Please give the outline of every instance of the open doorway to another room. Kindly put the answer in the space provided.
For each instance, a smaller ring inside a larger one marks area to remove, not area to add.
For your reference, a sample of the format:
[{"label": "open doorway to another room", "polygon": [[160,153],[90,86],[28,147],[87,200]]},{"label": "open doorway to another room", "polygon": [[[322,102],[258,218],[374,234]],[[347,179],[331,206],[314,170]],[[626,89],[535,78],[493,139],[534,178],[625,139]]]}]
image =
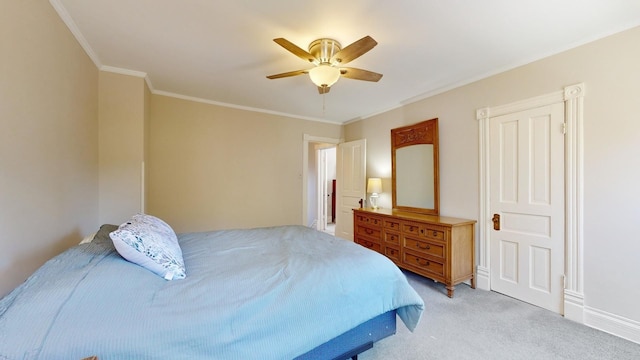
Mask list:
[{"label": "open doorway to another room", "polygon": [[325,143],[309,143],[309,149],[307,187],[307,208],[308,222],[309,226],[321,231],[334,235],[335,234],[336,194],[335,188],[336,184],[336,145]]}]

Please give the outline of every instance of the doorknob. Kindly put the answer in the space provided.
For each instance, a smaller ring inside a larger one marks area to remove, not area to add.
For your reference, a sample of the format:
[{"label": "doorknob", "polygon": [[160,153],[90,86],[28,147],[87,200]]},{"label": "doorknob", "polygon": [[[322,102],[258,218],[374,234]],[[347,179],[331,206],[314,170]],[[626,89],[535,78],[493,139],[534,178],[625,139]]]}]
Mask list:
[{"label": "doorknob", "polygon": [[493,225],[494,230],[500,231],[500,215],[498,214],[494,214],[492,219]]}]

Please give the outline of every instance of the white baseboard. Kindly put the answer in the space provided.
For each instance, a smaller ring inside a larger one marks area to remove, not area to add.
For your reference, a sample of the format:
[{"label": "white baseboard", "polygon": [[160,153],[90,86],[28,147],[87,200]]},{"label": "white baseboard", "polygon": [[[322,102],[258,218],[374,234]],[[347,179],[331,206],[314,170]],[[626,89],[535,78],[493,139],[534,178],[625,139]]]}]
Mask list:
[{"label": "white baseboard", "polygon": [[[584,294],[565,289],[564,294],[564,318],[571,320],[627,340],[640,344],[640,322],[584,305]],[[477,288],[490,291],[490,272],[488,268],[477,266],[476,271],[476,284]]]},{"label": "white baseboard", "polygon": [[640,344],[640,322],[626,318],[600,310],[586,306],[584,308],[584,324],[594,328],[631,341]]},{"label": "white baseboard", "polygon": [[491,290],[490,285],[490,273],[488,268],[477,266],[476,271],[476,288],[484,290],[489,291]]},{"label": "white baseboard", "polygon": [[583,324],[584,322],[584,295],[580,293],[565,289],[564,292],[564,318]]}]

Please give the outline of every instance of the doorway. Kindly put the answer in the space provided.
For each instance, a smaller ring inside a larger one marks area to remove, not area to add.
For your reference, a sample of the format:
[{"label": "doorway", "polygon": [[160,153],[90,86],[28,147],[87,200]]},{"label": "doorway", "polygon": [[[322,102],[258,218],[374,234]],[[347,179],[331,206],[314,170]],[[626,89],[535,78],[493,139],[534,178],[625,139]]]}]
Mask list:
[{"label": "doorway", "polygon": [[[479,122],[480,203],[478,229],[477,280],[478,288],[488,290],[493,288],[491,272],[492,264],[500,261],[500,252],[496,253],[497,257],[492,255],[492,246],[493,216],[491,199],[497,189],[492,189],[493,179],[491,175],[490,126],[490,119],[504,115],[560,103],[564,103],[564,123],[560,125],[564,140],[564,154],[558,154],[564,158],[564,233],[564,272],[561,276],[561,310],[566,318],[582,323],[584,318],[583,267],[583,192],[583,107],[585,91],[584,83],[567,86],[562,90],[537,97],[500,106],[477,109],[476,117]],[[545,259],[544,255],[538,259]]]},{"label": "doorway", "polygon": [[[303,164],[301,177],[302,181],[302,220],[301,224],[314,229],[321,230],[328,226],[330,231],[332,227],[331,220],[331,197],[326,195],[331,195],[331,188],[320,186],[330,180],[334,180],[336,171],[335,159],[335,155],[331,156],[331,148],[335,152],[336,147],[340,140],[332,138],[318,137],[304,134],[303,141]],[[325,165],[321,164],[323,161]]]},{"label": "doorway", "polygon": [[558,103],[519,111],[489,118],[490,136],[490,170],[491,188],[489,208],[494,225],[490,232],[491,264],[491,289],[504,294],[547,309],[562,314],[564,262],[564,138],[563,129],[564,117],[564,103]]},{"label": "doorway", "polygon": [[317,197],[316,201],[317,205],[317,224],[316,229],[330,234],[335,236],[336,212],[336,146],[329,144],[316,144],[317,174],[316,184],[317,192]]}]

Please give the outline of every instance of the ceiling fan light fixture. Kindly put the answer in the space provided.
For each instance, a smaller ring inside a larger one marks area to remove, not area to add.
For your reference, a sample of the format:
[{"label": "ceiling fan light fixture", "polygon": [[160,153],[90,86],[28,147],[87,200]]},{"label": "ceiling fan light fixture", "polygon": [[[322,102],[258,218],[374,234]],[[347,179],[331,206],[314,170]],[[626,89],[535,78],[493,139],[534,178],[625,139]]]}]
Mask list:
[{"label": "ceiling fan light fixture", "polygon": [[312,82],[319,87],[329,87],[336,83],[340,77],[341,74],[340,69],[326,64],[321,64],[309,70],[309,75]]},{"label": "ceiling fan light fixture", "polygon": [[367,52],[377,45],[377,42],[369,36],[365,36],[344,48],[335,40],[327,38],[323,38],[315,40],[309,45],[309,51],[306,51],[282,37],[273,39],[277,44],[306,62],[313,64],[315,67],[308,69],[304,69],[286,72],[267,76],[268,79],[277,79],[305,74],[309,74],[310,79],[318,88],[319,94],[323,95],[329,92],[330,87],[338,81],[340,77],[375,82],[379,81],[382,75],[371,71],[356,68],[344,67],[340,67],[345,64],[359,57]]}]

